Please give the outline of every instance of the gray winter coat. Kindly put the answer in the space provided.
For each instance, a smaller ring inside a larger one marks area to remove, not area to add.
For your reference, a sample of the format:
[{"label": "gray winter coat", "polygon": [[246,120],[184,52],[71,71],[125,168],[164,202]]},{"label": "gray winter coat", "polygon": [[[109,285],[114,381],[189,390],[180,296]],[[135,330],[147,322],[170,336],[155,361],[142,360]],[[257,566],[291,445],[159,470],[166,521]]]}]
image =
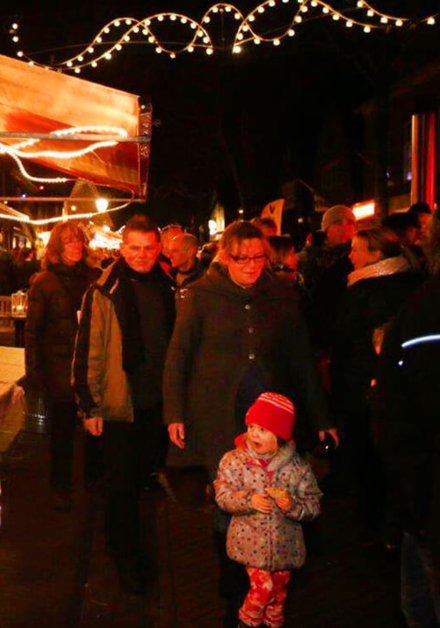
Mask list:
[{"label": "gray winter coat", "polygon": [[[297,456],[292,442],[281,448],[265,468],[261,460],[247,444],[245,437],[240,439],[238,448],[224,455],[220,463],[217,478],[214,483],[216,500],[220,508],[233,515],[227,534],[227,551],[230,558],[247,566],[263,569],[271,572],[301,567],[305,561],[306,551],[300,521],[313,519],[319,514],[321,494],[309,464]],[[263,493],[268,486],[276,486],[288,489],[294,501],[291,511],[283,512],[275,505],[272,513],[267,515],[254,511],[250,505],[252,494]]]}]

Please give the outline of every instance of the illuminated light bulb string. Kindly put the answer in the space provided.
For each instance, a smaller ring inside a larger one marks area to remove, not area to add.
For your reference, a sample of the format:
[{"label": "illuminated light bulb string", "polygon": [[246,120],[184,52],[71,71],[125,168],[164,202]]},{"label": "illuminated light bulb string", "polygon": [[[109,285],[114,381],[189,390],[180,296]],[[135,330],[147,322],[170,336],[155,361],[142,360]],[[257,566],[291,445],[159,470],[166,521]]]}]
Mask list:
[{"label": "illuminated light bulb string", "polygon": [[[182,52],[192,53],[197,49],[202,49],[210,56],[217,50],[208,29],[211,22],[219,15],[230,16],[237,24],[231,35],[231,52],[236,54],[242,51],[244,45],[250,42],[255,44],[268,43],[279,46],[284,38],[295,36],[295,28],[302,23],[321,17],[327,17],[350,28],[359,28],[366,34],[376,30],[389,30],[391,26],[398,28],[423,24],[433,26],[440,12],[417,20],[388,14],[375,8],[365,0],[353,0],[352,6],[342,10],[335,9],[330,3],[323,0],[267,0],[245,15],[234,5],[227,3],[217,3],[209,8],[200,21],[176,12],[160,12],[140,20],[130,17],[122,17],[108,22],[88,45],[82,48],[78,54],[50,66],[41,63],[27,55],[20,46],[19,25],[16,21],[10,28],[12,39],[18,48],[17,55],[32,64],[51,69],[69,70],[78,74],[86,67],[96,67],[102,62],[109,61],[127,45],[147,44],[153,46],[157,53],[165,53],[172,59]],[[174,25],[189,29],[186,43],[177,44],[163,41],[155,32],[157,26],[165,22],[170,29]],[[280,8],[291,8],[291,16],[288,23],[273,34],[273,27],[268,25],[264,17]]]},{"label": "illuminated light bulb string", "polygon": [[[118,139],[112,140],[96,141],[81,149],[73,151],[41,150],[27,151],[23,149],[30,149],[42,140],[36,138],[32,138],[13,145],[7,145],[0,142],[0,155],[8,155],[16,162],[22,175],[27,179],[34,182],[50,184],[57,184],[70,182],[76,179],[61,177],[54,177],[46,178],[33,176],[27,171],[22,162],[23,158],[29,159],[45,157],[62,160],[69,160],[83,156],[102,148],[112,147],[118,144]],[[128,132],[124,129],[118,127],[102,126],[83,126],[81,127],[74,127],[54,131],[49,134],[59,138],[71,135],[94,134],[114,135],[118,138],[128,138]],[[0,214],[0,219],[10,220],[35,225],[47,224],[66,220],[66,216],[59,216],[46,219],[31,219],[27,214],[24,218],[4,214]],[[98,211],[100,214],[116,211],[128,206],[132,200],[133,196],[122,204],[116,207]],[[70,216],[75,219],[81,219],[90,218],[96,215],[95,213],[86,213]]]}]

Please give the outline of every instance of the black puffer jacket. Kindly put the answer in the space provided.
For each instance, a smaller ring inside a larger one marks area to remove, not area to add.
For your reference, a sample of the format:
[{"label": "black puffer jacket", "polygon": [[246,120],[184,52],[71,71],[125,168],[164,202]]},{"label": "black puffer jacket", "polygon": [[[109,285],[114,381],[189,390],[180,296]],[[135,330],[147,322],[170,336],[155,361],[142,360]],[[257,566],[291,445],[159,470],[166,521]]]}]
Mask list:
[{"label": "black puffer jacket", "polygon": [[99,270],[90,268],[86,263],[82,262],[73,266],[69,266],[62,264],[52,265],[36,276],[29,293],[28,311],[25,332],[26,386],[28,391],[54,401],[74,401],[74,396],[71,384],[71,367],[78,324],[78,312],[81,308],[82,298],[87,288],[99,275]]}]

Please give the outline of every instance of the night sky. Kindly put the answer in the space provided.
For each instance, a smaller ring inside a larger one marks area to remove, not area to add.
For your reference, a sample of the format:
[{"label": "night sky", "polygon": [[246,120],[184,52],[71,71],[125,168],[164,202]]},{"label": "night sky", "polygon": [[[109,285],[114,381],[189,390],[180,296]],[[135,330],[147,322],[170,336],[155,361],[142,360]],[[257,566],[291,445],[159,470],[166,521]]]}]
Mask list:
[{"label": "night sky", "polygon": [[[268,44],[260,47],[250,44],[241,55],[219,54],[209,57],[202,52],[180,55],[174,60],[155,53],[152,46],[130,46],[105,66],[84,71],[81,77],[135,93],[151,101],[157,126],[153,133],[147,212],[157,217],[161,225],[174,220],[188,225],[192,218],[197,222],[207,219],[216,194],[231,212],[242,205],[249,216],[280,195],[280,180],[287,173],[310,181],[313,174],[315,149],[327,107],[334,106],[348,116],[355,106],[374,93],[375,83],[385,68],[396,76],[413,62],[419,63],[432,55],[434,36],[438,40],[438,26],[427,32],[366,36],[359,31],[350,30],[329,20],[320,19],[297,28],[297,35],[277,48]],[[198,19],[213,2],[199,0],[148,2],[127,0],[123,3],[110,0],[105,3],[77,0],[73,3],[7,1],[1,3],[0,12],[3,34],[0,54],[15,54],[7,31],[11,20],[17,19],[21,26],[22,49],[47,63],[51,54],[62,60],[72,50],[68,46],[91,41],[98,30],[109,20],[118,17],[145,17],[157,11],[177,11]],[[383,1],[373,4],[376,8],[402,15],[426,15],[438,10],[438,1]],[[259,3],[242,0],[236,3],[243,12]],[[333,7],[342,8],[356,3],[334,0]]]}]

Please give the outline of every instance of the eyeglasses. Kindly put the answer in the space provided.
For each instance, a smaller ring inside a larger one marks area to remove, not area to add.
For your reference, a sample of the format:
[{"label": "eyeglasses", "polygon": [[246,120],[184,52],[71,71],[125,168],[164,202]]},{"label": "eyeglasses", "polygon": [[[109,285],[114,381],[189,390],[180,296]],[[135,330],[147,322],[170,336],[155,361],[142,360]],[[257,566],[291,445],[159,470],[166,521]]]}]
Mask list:
[{"label": "eyeglasses", "polygon": [[266,259],[267,256],[264,254],[262,254],[254,256],[235,256],[230,254],[229,256],[239,265],[243,266],[253,261],[258,264],[263,263]]}]

